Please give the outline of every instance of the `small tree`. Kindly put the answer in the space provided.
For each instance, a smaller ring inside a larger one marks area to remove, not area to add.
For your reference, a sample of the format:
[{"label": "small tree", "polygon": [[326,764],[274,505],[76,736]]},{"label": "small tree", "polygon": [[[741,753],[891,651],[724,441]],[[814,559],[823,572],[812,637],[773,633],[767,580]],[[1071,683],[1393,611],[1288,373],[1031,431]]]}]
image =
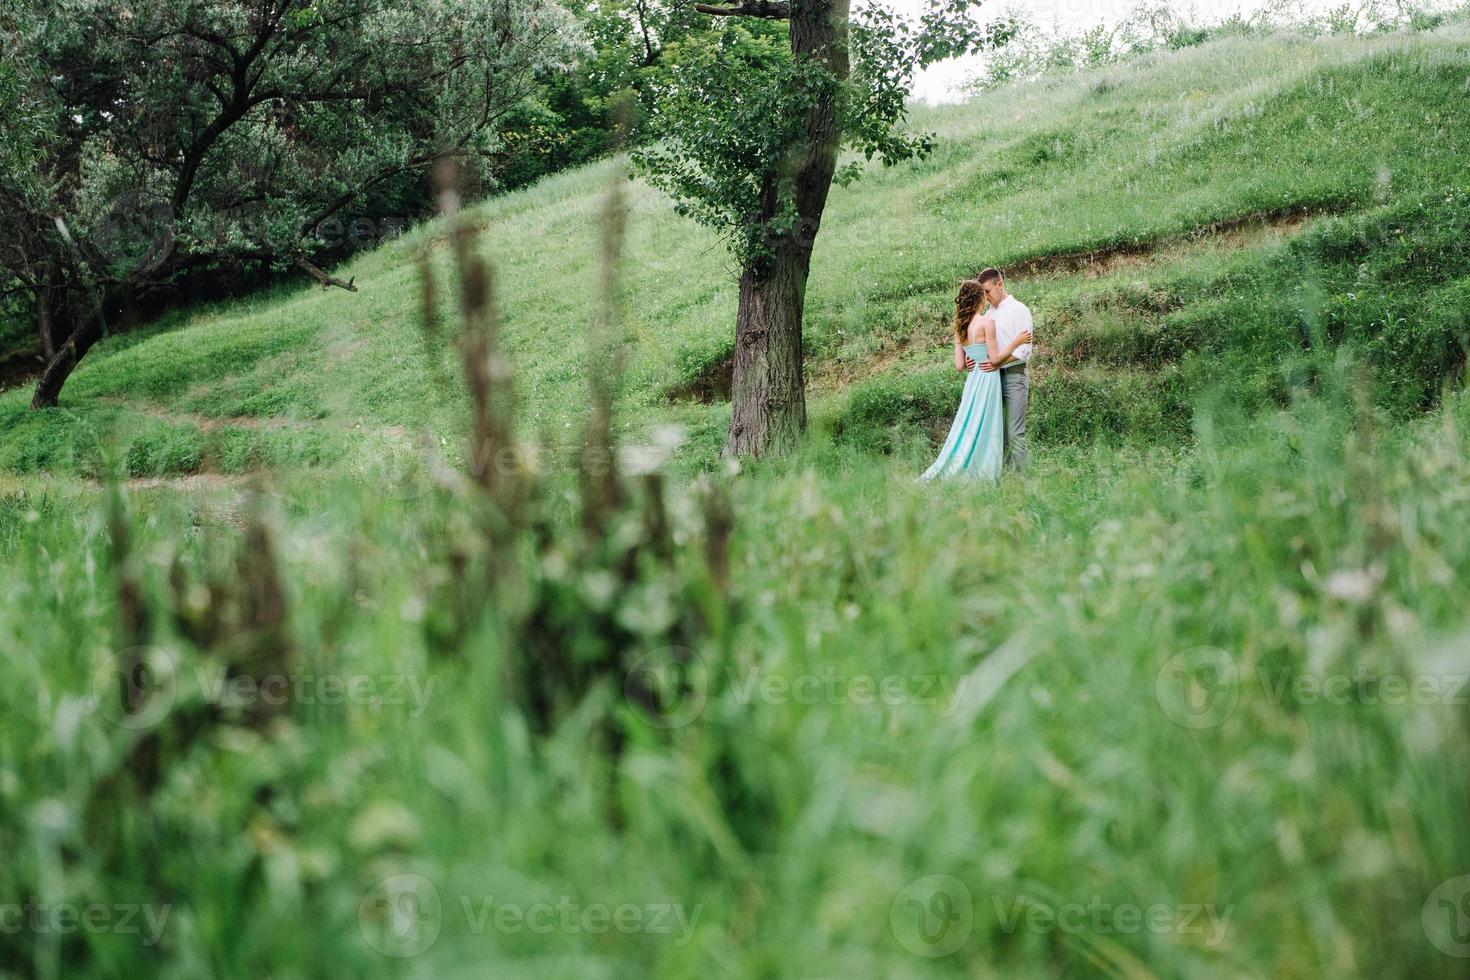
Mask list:
[{"label": "small tree", "polygon": [[658,141],[633,152],[634,165],[650,182],[672,194],[678,211],[724,234],[741,269],[732,391],[732,417],[725,447],[726,455],[782,453],[793,445],[806,424],[802,351],[802,315],[811,254],[831,185],[855,179],[862,166],[855,162],[838,173],[838,152],[847,145],[888,165],[930,152],[932,137],[900,132],[915,69],[937,60],[1003,43],[1011,32],[1008,20],[983,26],[972,19],[969,0],[935,1],[915,24],[874,3],[851,12],[849,0],[743,0],[731,6],[696,3],[697,12],[739,20],[724,31],[686,38],[663,54],[668,67],[656,93],[650,134]]},{"label": "small tree", "polygon": [[51,0],[7,0],[0,12],[0,43],[9,75],[0,79],[9,130],[11,102],[45,127],[0,145],[0,278],[31,294],[48,362],[34,394],[33,407],[53,405],[72,370],[112,320],[149,292],[166,288],[179,274],[247,261],[301,269],[325,285],[354,288],[316,267],[314,229],[366,192],[444,158],[482,159],[494,146],[497,121],[526,95],[538,71],[572,53],[571,19],[551,0],[189,0],[70,0],[59,10]]}]

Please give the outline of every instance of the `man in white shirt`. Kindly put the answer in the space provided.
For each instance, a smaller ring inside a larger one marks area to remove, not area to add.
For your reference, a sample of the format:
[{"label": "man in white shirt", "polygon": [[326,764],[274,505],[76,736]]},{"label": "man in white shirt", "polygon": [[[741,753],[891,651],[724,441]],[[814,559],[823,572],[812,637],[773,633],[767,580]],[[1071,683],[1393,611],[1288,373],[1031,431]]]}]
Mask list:
[{"label": "man in white shirt", "polygon": [[[999,364],[988,361],[979,366],[984,371],[1000,370],[1005,424],[1004,429],[1006,462],[1018,470],[1024,470],[1029,457],[1026,436],[1026,415],[1028,399],[1027,365],[1033,344],[1028,342],[1018,346],[1004,362]],[[977,278],[990,305],[989,314],[995,319],[997,343],[1004,349],[1023,331],[1032,331],[1032,316],[1029,308],[1007,292],[1002,274],[996,268],[986,268],[978,274]]]}]

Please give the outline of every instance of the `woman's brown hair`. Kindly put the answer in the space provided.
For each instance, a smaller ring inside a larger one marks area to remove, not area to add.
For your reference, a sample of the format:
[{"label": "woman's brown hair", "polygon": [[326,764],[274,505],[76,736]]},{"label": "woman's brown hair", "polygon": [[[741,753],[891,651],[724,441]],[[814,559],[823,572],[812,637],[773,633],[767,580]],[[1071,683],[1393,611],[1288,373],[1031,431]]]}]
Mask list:
[{"label": "woman's brown hair", "polygon": [[956,306],[954,329],[956,340],[962,345],[968,341],[968,325],[985,299],[981,282],[977,279],[966,279],[961,282],[955,302]]}]

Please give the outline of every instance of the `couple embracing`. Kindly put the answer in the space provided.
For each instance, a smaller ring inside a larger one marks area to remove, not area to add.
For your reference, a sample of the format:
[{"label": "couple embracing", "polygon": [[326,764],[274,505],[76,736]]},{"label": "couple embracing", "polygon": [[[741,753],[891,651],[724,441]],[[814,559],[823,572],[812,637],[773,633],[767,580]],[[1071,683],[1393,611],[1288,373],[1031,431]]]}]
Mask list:
[{"label": "couple embracing", "polygon": [[975,277],[962,281],[956,300],[954,352],[956,369],[970,372],[964,386],[960,405],[937,459],[919,479],[928,481],[937,477],[999,477],[1003,460],[1018,470],[1024,468],[1028,456],[1025,425],[1028,394],[1027,362],[1031,352],[1032,317],[1028,308],[1007,292],[1001,272],[988,267]]}]

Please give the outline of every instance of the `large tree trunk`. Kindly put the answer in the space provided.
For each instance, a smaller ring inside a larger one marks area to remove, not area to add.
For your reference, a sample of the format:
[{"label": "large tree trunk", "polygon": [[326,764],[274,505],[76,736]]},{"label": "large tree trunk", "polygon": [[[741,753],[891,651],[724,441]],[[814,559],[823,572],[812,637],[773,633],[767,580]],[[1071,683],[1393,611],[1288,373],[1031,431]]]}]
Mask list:
[{"label": "large tree trunk", "polygon": [[137,290],[130,283],[115,291],[105,292],[95,298],[91,309],[87,309],[87,301],[79,298],[65,307],[74,319],[74,324],[66,340],[57,347],[37,383],[31,404],[31,409],[42,409],[56,406],[63,386],[84,356],[106,332],[109,311],[117,313],[114,324],[126,330],[136,327],[140,319],[136,300]]},{"label": "large tree trunk", "polygon": [[81,359],[103,334],[102,316],[99,311],[96,315],[90,316],[76,326],[67,340],[48,362],[37,384],[31,404],[32,410],[55,407],[64,384]]},{"label": "large tree trunk", "polygon": [[744,270],[740,284],[732,389],[732,416],[725,449],[727,455],[749,455],[782,454],[794,447],[806,423],[801,335],[807,263],[793,243],[771,261]]},{"label": "large tree trunk", "polygon": [[42,356],[48,362],[56,355],[56,340],[54,332],[54,321],[50,291],[49,277],[43,277],[35,293],[37,326]]},{"label": "large tree trunk", "polygon": [[[811,253],[834,174],[842,132],[842,85],[850,73],[847,30],[850,0],[793,0],[789,13],[792,55],[799,61],[813,61],[825,67],[837,83],[822,90],[805,116],[805,141],[791,149],[790,163],[798,221],[794,234],[781,236],[771,243],[774,254],[747,265],[741,277],[732,390],[732,418],[724,450],[726,456],[781,454],[793,448],[806,423],[802,345],[803,307]],[[763,210],[768,221],[778,213],[774,190],[781,183],[776,173],[762,175],[767,192]]]}]

